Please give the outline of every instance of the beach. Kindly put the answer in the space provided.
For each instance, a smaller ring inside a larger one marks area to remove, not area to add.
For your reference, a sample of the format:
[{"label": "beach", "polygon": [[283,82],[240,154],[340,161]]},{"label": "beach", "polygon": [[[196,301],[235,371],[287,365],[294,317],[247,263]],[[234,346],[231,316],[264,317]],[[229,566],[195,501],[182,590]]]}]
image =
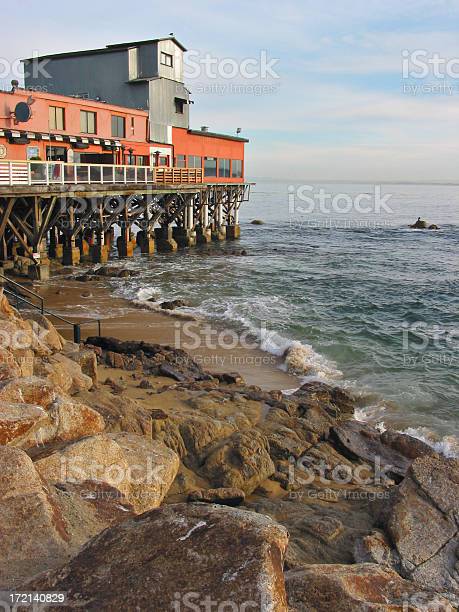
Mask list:
[{"label": "beach", "polygon": [[[43,297],[49,310],[73,321],[82,323],[82,340],[98,333],[97,323],[85,323],[87,320],[100,317],[102,335],[115,337],[121,340],[129,340],[172,345],[179,349],[181,344],[203,368],[211,372],[238,372],[247,382],[267,390],[274,389],[293,390],[300,385],[299,379],[281,369],[283,361],[281,356],[271,355],[257,348],[249,348],[243,346],[236,335],[227,336],[225,349],[225,335],[220,336],[220,342],[215,329],[212,338],[207,334],[208,322],[173,311],[150,310],[143,306],[135,306],[131,301],[113,296],[109,278],[99,281],[79,282],[58,273],[49,283],[35,286]],[[70,341],[74,335],[72,327],[54,319],[55,324],[60,333]],[[198,348],[190,348],[189,343],[198,344],[197,335],[200,339]],[[187,332],[187,325],[191,328]]]}]

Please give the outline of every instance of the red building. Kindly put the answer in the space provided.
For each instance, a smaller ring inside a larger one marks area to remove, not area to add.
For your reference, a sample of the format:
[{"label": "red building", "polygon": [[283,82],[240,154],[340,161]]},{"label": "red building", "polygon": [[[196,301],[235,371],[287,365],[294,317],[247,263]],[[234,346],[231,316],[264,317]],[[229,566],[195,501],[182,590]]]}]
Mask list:
[{"label": "red building", "polygon": [[212,133],[204,130],[196,131],[180,127],[172,127],[172,143],[158,143],[150,140],[149,111],[123,107],[114,104],[51,93],[38,92],[12,88],[11,92],[0,92],[0,161],[22,161],[27,160],[58,161],[72,163],[116,164],[146,166],[160,166],[203,169],[204,182],[231,183],[241,183],[244,179],[244,145],[247,140],[241,138]]}]

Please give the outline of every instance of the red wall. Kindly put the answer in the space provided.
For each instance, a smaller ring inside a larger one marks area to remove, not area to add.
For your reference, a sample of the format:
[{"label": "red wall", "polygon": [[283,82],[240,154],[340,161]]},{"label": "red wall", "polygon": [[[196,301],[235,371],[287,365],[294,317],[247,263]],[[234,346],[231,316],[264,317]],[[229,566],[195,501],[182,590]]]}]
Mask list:
[{"label": "red wall", "polygon": [[[213,157],[234,160],[242,160],[242,173],[244,177],[244,142],[227,139],[223,137],[219,138],[214,137],[203,134],[192,134],[183,128],[173,128],[173,134],[174,154],[176,158],[179,155],[194,155],[202,157]],[[233,183],[243,182],[244,178],[220,178],[206,177],[204,182],[224,182]]]},{"label": "red wall", "polygon": [[[94,101],[47,93],[18,90],[14,93],[0,92],[0,129],[45,134],[51,134],[117,140],[125,146],[125,156],[132,147],[134,155],[150,156],[150,147],[163,148],[168,145],[151,143],[147,139],[148,112]],[[244,174],[244,142],[230,139],[224,136],[214,137],[205,133],[193,134],[184,128],[173,128],[172,134],[174,155],[190,155],[242,161],[242,174]],[[46,146],[71,148],[71,143],[51,140],[30,140],[29,145],[10,144],[6,137],[0,137],[0,143],[7,148],[6,160],[25,160],[27,156],[27,146],[38,147],[40,159],[46,160]],[[50,105],[65,108],[65,131],[49,130],[49,109]],[[17,102],[26,102],[30,96],[33,100],[32,116],[28,122],[15,124],[13,114]],[[80,110],[97,112],[96,134],[85,134],[80,132]],[[113,137],[111,131],[111,115],[123,116],[125,121],[126,138]],[[244,178],[235,178],[229,177],[205,177],[205,182],[214,182],[237,183],[243,182]],[[79,151],[83,153],[106,153],[100,145],[89,144],[89,148]],[[121,157],[121,152],[117,151],[115,159],[116,163],[126,163]],[[131,119],[134,119],[134,130],[131,129]]]}]

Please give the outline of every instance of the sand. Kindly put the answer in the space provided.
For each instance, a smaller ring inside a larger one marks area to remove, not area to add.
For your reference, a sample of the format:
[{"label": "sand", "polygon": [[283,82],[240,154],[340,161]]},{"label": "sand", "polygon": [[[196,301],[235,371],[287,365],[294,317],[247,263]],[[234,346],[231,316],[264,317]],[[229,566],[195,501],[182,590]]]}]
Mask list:
[{"label": "sand", "polygon": [[[283,360],[260,350],[242,345],[234,335],[224,335],[205,321],[197,321],[189,317],[184,318],[174,311],[170,313],[153,311],[135,306],[132,302],[112,296],[109,281],[105,279],[94,281],[81,282],[58,275],[46,283],[34,283],[33,289],[44,297],[47,309],[75,323],[82,323],[81,332],[82,341],[91,335],[98,335],[98,324],[92,319],[97,318],[101,320],[101,335],[115,337],[122,340],[141,340],[147,342],[171,345],[185,350],[209,372],[239,372],[249,384],[257,385],[264,389],[294,389],[300,385],[299,379],[280,369]],[[66,339],[73,339],[73,328],[55,318],[49,317]]]}]

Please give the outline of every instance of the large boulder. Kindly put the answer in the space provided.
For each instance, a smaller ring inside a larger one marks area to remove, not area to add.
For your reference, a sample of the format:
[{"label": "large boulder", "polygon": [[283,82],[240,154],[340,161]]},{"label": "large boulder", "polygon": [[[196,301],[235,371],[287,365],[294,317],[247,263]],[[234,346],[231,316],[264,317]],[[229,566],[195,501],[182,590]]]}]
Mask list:
[{"label": "large boulder", "polygon": [[90,436],[102,432],[106,426],[101,415],[93,409],[70,398],[58,396],[45,410],[47,418],[36,427],[27,432],[23,437],[15,441],[15,445],[30,452],[41,453],[46,446],[78,439],[84,436]]},{"label": "large boulder", "polygon": [[[42,378],[33,376],[24,378],[18,378],[10,380],[0,387],[0,402],[12,404],[29,404],[43,408],[46,413],[47,418],[40,421],[38,427],[31,428],[25,432],[23,438],[16,437],[15,445],[19,446],[24,449],[43,446],[51,442],[63,442],[98,433],[104,430],[105,424],[101,415],[88,406],[72,399],[65,394],[60,387]],[[87,381],[93,382],[87,377]]]},{"label": "large boulder", "polygon": [[60,353],[56,353],[45,362],[36,368],[36,373],[44,377],[52,384],[59,387],[65,393],[73,395],[81,391],[92,389],[93,384],[93,379],[82,372],[81,366],[75,361]]},{"label": "large boulder", "polygon": [[38,576],[22,586],[25,590],[67,591],[67,609],[79,609],[109,611],[116,610],[159,610],[183,609],[190,604],[198,609],[219,605],[221,609],[268,610],[274,612],[285,612],[287,608],[282,567],[288,536],[286,530],[265,516],[232,508],[199,504],[175,504],[151,511],[107,530],[91,541],[80,553],[61,569]]},{"label": "large boulder", "polygon": [[55,484],[62,484],[68,482],[74,484],[82,484],[88,481],[103,483],[117,490],[132,506],[134,510],[138,514],[159,506],[169,489],[178,471],[179,460],[176,454],[158,441],[127,433],[105,434],[88,437],[68,445],[48,456],[35,462],[36,468],[46,481]]},{"label": "large boulder", "polygon": [[209,453],[202,468],[203,475],[209,479],[215,487],[228,487],[241,489],[247,494],[251,493],[265,480],[275,472],[275,467],[269,453],[269,445],[267,439],[257,429],[253,429],[234,433],[230,437],[218,443]]},{"label": "large boulder", "polygon": [[32,430],[36,429],[46,422],[48,417],[44,409],[39,406],[35,406],[30,404],[12,404],[0,402],[0,445],[6,445],[23,436]]},{"label": "large boulder", "polygon": [[459,460],[430,455],[425,455],[414,461],[404,481],[398,488],[390,502],[383,517],[386,528],[400,560],[402,574],[423,586],[442,592],[449,592],[459,597],[458,551],[459,547],[458,525],[459,521]]},{"label": "large boulder", "polygon": [[383,479],[388,475],[400,479],[404,477],[411,463],[411,459],[402,454],[401,452],[392,446],[388,446],[381,441],[381,435],[379,431],[365,423],[354,420],[350,420],[333,427],[331,437],[338,450],[344,454],[352,458],[359,458],[375,464],[377,460],[380,466],[376,466],[380,472]]},{"label": "large boulder", "polygon": [[307,566],[303,569],[291,570],[284,575],[290,612],[359,612],[393,612],[405,610],[424,612],[435,610],[439,612],[453,612],[453,608],[446,599],[432,592],[421,591],[412,583],[403,579],[392,570],[374,564],[336,565],[319,564]]},{"label": "large boulder", "polygon": [[40,336],[45,344],[54,352],[62,350],[66,342],[64,338],[59,333],[55,327],[47,317],[38,312],[27,313],[27,322],[30,322],[32,329],[37,330],[36,325],[38,325]]},{"label": "large boulder", "polygon": [[299,416],[303,417],[308,423],[310,429],[318,435],[323,436],[327,436],[331,427],[339,421],[350,418],[354,415],[355,405],[353,398],[345,391],[339,387],[335,387],[319,382],[314,381],[306,383],[295,392],[291,397],[298,402],[298,410]]},{"label": "large boulder", "polygon": [[1,544],[0,567],[0,587],[13,586],[11,580],[31,575],[46,567],[55,566],[55,559],[62,561],[68,550],[70,536],[64,519],[50,490],[44,485],[31,460],[23,451],[10,447],[0,446],[0,540]]},{"label": "large boulder", "polygon": [[135,400],[126,396],[115,395],[106,388],[101,387],[91,391],[81,391],[78,395],[78,399],[87,404],[88,404],[102,416],[105,422],[107,432],[127,432],[152,437],[152,416],[151,411],[141,405]]}]

